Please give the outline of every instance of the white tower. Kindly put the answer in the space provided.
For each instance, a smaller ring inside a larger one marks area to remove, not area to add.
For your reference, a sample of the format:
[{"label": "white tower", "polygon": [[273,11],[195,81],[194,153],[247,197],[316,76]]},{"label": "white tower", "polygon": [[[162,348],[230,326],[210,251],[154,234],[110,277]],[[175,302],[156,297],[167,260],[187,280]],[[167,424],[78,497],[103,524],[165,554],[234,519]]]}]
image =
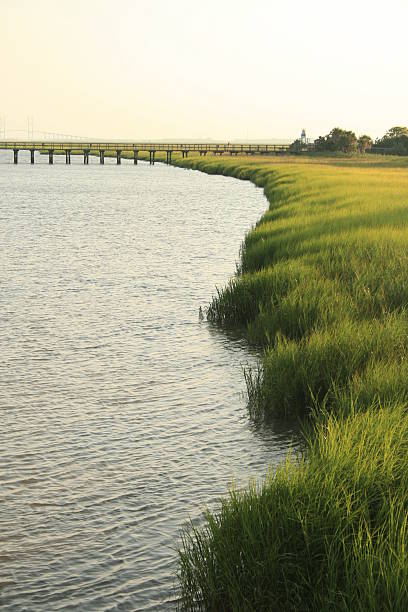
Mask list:
[{"label": "white tower", "polygon": [[307,144],[307,140],[306,133],[305,129],[302,129],[301,136],[301,143],[305,145]]}]

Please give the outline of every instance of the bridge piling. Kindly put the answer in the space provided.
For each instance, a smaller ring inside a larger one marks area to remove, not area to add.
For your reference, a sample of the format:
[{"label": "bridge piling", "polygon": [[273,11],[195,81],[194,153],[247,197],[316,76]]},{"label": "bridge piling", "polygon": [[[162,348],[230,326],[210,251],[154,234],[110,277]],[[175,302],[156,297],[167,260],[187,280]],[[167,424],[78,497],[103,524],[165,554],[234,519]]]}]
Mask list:
[{"label": "bridge piling", "polygon": [[99,152],[100,162],[101,165],[104,165],[104,155],[105,151],[101,149]]},{"label": "bridge piling", "polygon": [[18,154],[19,150],[17,149],[15,149],[13,150],[14,154],[14,164],[17,164],[18,162]]},{"label": "bridge piling", "polygon": [[66,164],[71,164],[71,150],[69,149],[68,148],[65,152],[65,160]]},{"label": "bridge piling", "polygon": [[117,165],[120,165],[121,163],[121,150],[117,149],[116,151],[117,157]]},{"label": "bridge piling", "polygon": [[31,164],[34,164],[35,160],[34,159],[35,151],[34,149],[30,149],[30,160]]},{"label": "bridge piling", "polygon": [[133,152],[134,154],[134,165],[137,165],[138,161],[138,150],[136,149],[135,148]]},{"label": "bridge piling", "polygon": [[53,156],[54,152],[54,149],[49,149],[48,151],[49,159],[49,163],[51,166],[54,162]]}]

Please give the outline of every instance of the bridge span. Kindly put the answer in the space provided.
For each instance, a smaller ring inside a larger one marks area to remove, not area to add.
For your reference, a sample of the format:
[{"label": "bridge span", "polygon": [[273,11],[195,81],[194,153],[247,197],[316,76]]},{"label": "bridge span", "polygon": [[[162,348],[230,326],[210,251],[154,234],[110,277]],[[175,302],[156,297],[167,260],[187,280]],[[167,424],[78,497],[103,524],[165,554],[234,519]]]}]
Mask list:
[{"label": "bridge span", "polygon": [[228,154],[233,155],[271,155],[288,154],[291,146],[287,144],[267,144],[207,143],[189,143],[137,142],[133,143],[128,141],[107,142],[59,141],[11,141],[5,140],[0,142],[0,150],[9,150],[13,152],[14,164],[18,164],[18,152],[24,150],[30,151],[31,159],[31,164],[35,164],[35,152],[48,154],[49,164],[54,164],[54,154],[65,154],[65,164],[71,164],[71,154],[82,154],[84,163],[88,165],[90,154],[99,156],[100,163],[104,165],[105,154],[116,156],[117,164],[121,164],[122,154],[126,153],[126,159],[130,152],[133,163],[137,165],[139,152],[149,153],[150,164],[154,164],[156,159],[156,153],[166,152],[166,163],[171,164],[172,154],[176,152],[181,153],[183,158],[188,156],[191,151],[203,155],[209,153],[216,155]]}]

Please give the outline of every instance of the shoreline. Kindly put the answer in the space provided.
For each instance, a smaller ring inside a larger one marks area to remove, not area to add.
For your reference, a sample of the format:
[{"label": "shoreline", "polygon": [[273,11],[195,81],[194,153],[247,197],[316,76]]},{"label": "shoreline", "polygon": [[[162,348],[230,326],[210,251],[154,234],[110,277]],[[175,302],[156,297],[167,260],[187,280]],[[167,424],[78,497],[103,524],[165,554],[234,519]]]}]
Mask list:
[{"label": "shoreline", "polygon": [[205,526],[183,530],[178,572],[184,609],[323,610],[404,610],[408,608],[408,583],[407,534],[408,480],[405,467],[408,456],[407,376],[408,332],[408,250],[407,159],[371,155],[340,158],[199,158],[172,159],[172,165],[251,181],[263,189],[271,207],[244,240],[240,271],[210,304],[210,318],[223,324],[247,328],[247,340],[264,348],[262,371],[247,377],[251,416],[261,420],[269,415],[302,416],[314,425],[306,439],[307,449],[303,456],[291,457],[274,474],[270,473],[262,484],[242,492],[231,491],[214,514],[207,513]]},{"label": "shoreline", "polygon": [[404,464],[408,455],[408,418],[404,412],[408,394],[405,360],[408,350],[408,319],[405,312],[407,277],[401,257],[408,212],[404,199],[408,191],[404,159],[386,161],[372,156],[367,160],[330,160],[210,159],[190,158],[174,161],[172,165],[248,180],[263,188],[271,207],[244,240],[240,272],[210,305],[210,318],[231,325],[245,324],[249,341],[265,347],[262,376],[250,376],[248,383],[253,417],[263,419],[269,414],[311,416],[314,423],[313,433],[307,437],[307,451],[303,457],[293,457],[273,475],[269,474],[262,486],[239,493],[232,490],[215,514],[207,514],[205,528],[184,530],[179,575],[185,609],[240,609],[244,600],[247,609],[329,609],[400,610],[408,608],[408,561],[405,554],[408,493]]}]

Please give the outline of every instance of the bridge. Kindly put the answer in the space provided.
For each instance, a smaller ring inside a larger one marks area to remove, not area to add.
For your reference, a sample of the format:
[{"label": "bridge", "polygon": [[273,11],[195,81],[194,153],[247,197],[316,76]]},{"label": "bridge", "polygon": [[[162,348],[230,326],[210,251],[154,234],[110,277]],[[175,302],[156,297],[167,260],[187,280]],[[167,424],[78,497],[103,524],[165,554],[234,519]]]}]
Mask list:
[{"label": "bridge", "polygon": [[233,155],[271,155],[288,154],[291,146],[287,144],[247,144],[225,143],[192,143],[134,142],[124,141],[112,142],[54,141],[14,141],[2,140],[0,144],[0,150],[9,150],[13,152],[14,164],[17,164],[19,151],[30,151],[31,159],[31,164],[35,164],[35,152],[48,154],[49,164],[54,164],[54,154],[65,154],[65,164],[71,164],[71,154],[82,154],[84,163],[88,165],[90,154],[99,156],[100,163],[104,164],[105,154],[116,156],[117,165],[121,163],[122,154],[126,154],[126,158],[132,157],[135,165],[137,164],[139,152],[148,153],[150,164],[155,164],[156,153],[166,152],[166,163],[170,165],[173,152],[181,153],[183,158],[194,152],[204,156],[210,153],[214,155],[228,154]]}]

